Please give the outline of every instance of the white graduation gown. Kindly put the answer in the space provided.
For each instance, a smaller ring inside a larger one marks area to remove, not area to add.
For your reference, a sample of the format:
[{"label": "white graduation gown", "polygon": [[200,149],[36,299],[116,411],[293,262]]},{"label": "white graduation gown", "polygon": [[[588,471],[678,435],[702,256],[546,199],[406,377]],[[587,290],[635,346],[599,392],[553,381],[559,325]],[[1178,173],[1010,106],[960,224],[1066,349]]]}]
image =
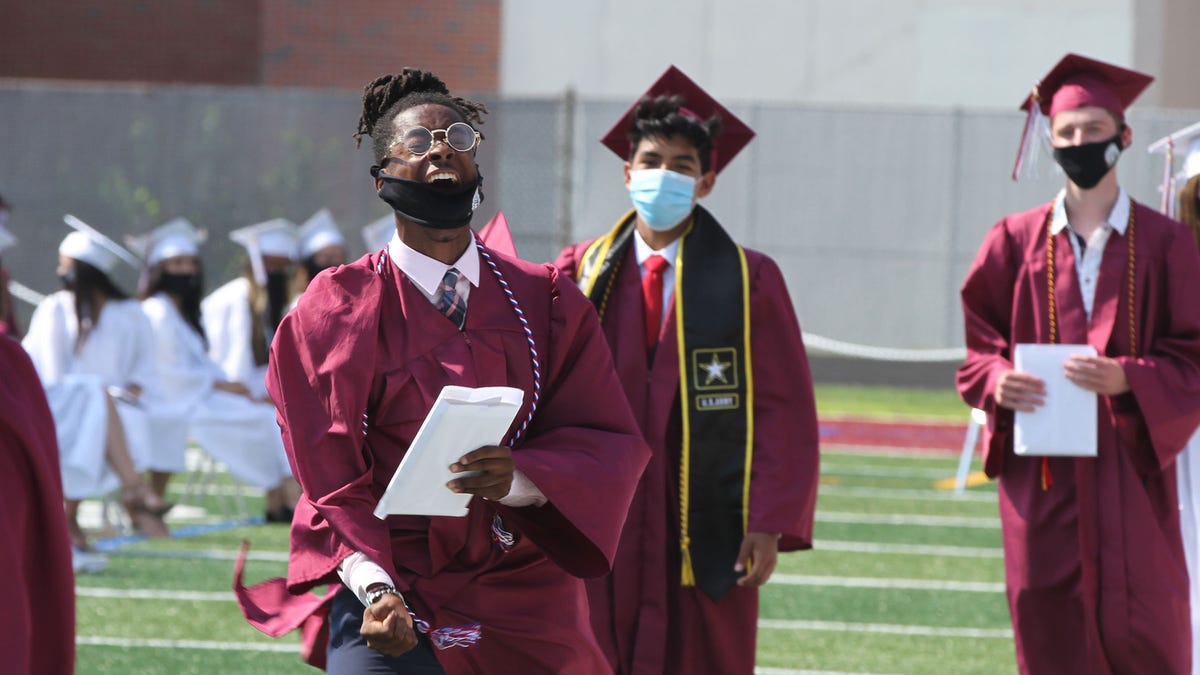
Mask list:
[{"label": "white graduation gown", "polygon": [[255,365],[251,341],[253,320],[249,300],[251,283],[244,277],[238,277],[216,289],[203,300],[201,306],[202,323],[209,343],[208,353],[225,374],[225,379],[243,384],[258,398],[266,397],[265,377],[267,365]]},{"label": "white graduation gown", "polygon": [[108,465],[105,452],[108,423],[106,391],[128,388],[135,385],[142,388],[143,396],[133,403],[117,398],[117,407],[131,458],[138,471],[155,468],[150,422],[154,409],[149,391],[153,376],[152,347],[149,323],[136,300],[112,300],[105,304],[86,342],[77,353],[75,347],[78,329],[73,293],[60,291],[47,297],[35,310],[22,345],[30,355],[45,389],[55,421],[60,453],[64,492],[67,499],[81,499],[106,493],[118,487],[119,480]]},{"label": "white graduation gown", "polygon": [[153,327],[156,376],[154,387],[165,413],[160,424],[155,424],[155,437],[160,444],[169,445],[182,471],[186,443],[189,435],[209,454],[226,465],[234,476],[246,483],[266,489],[274,488],[291,473],[276,417],[274,406],[213,388],[214,383],[227,380],[225,373],[209,356],[200,335],[185,321],[173,303],[165,296],[160,294],[143,301],[143,308]]},{"label": "white graduation gown", "polygon": [[1177,481],[1179,495],[1181,532],[1190,582],[1189,598],[1191,611],[1192,628],[1192,674],[1200,675],[1200,429],[1191,438],[1185,450],[1176,457]]}]

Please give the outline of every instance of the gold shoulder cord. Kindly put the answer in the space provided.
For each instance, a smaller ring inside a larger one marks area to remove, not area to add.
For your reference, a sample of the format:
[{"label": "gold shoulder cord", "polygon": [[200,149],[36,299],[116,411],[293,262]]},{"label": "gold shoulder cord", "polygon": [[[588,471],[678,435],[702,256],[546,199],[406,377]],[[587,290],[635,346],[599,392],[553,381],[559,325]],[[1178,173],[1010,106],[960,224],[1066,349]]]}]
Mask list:
[{"label": "gold shoulder cord", "polygon": [[[1131,204],[1126,237],[1128,255],[1127,284],[1128,323],[1130,344],[1129,355],[1134,358],[1138,357],[1135,313],[1135,282],[1136,260],[1135,233],[1136,220],[1134,204]],[[1047,302],[1049,317],[1049,343],[1057,344],[1057,319],[1055,289],[1055,243],[1054,236],[1051,232],[1052,210],[1046,217],[1047,283]]]},{"label": "gold shoulder cord", "polygon": [[[1129,337],[1129,353],[1132,358],[1137,358],[1137,336],[1135,314],[1135,280],[1136,262],[1135,229],[1136,222],[1135,205],[1131,203],[1126,236],[1128,256],[1127,279],[1127,306]],[[1055,240],[1051,229],[1053,208],[1046,216],[1047,284],[1047,303],[1049,318],[1049,343],[1057,344],[1057,318],[1055,288]],[[1047,457],[1043,457],[1041,482],[1043,491],[1050,489],[1053,484]]]}]

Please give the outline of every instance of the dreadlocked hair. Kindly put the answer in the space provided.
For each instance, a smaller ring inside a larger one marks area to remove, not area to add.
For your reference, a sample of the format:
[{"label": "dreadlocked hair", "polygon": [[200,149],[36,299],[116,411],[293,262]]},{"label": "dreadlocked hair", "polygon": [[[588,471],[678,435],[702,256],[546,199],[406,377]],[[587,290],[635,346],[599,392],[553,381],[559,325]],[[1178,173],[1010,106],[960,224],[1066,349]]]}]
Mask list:
[{"label": "dreadlocked hair", "polygon": [[365,86],[362,102],[362,111],[355,136],[356,148],[364,135],[372,137],[374,154],[377,161],[382,160],[395,143],[392,121],[402,111],[421,104],[431,103],[445,106],[455,111],[469,124],[475,126],[483,123],[482,116],[488,112],[484,104],[451,95],[445,83],[431,72],[405,67],[399,75],[385,75],[377,78]]},{"label": "dreadlocked hair", "polygon": [[1178,204],[1177,219],[1187,225],[1196,239],[1200,244],[1200,173],[1187,180],[1177,192]]},{"label": "dreadlocked hair", "polygon": [[630,142],[629,160],[633,159],[641,139],[649,137],[666,139],[680,135],[698,150],[702,173],[708,172],[710,168],[714,143],[721,130],[721,119],[716,114],[704,121],[686,109],[684,98],[675,94],[654,97],[644,97],[638,102],[633,113],[634,121],[628,137]]}]

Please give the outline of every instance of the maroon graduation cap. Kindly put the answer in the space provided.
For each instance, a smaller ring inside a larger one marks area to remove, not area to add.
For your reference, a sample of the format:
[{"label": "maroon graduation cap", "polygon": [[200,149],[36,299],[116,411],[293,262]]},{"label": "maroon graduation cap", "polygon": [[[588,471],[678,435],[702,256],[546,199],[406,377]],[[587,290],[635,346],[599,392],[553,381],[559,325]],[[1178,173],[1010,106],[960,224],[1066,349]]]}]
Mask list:
[{"label": "maroon graduation cap", "polygon": [[1028,112],[1035,101],[1039,104],[1042,114],[1052,117],[1059,112],[1085,107],[1101,107],[1122,117],[1126,109],[1155,79],[1148,75],[1069,52],[1045,75],[1021,104],[1020,109]]},{"label": "maroon graduation cap", "polygon": [[717,114],[721,121],[721,131],[715,140],[711,168],[718,173],[748,144],[755,134],[749,127],[712,97],[696,83],[672,64],[625,113],[615,125],[602,137],[601,142],[623,160],[629,160],[630,154],[629,132],[633,128],[635,107],[642,98],[669,95],[677,95],[683,98],[681,110],[684,114],[692,113],[697,119],[706,120]]},{"label": "maroon graduation cap", "polygon": [[1120,118],[1124,117],[1125,109],[1147,88],[1154,78],[1148,75],[1069,52],[1036,84],[1019,107],[1028,114],[1012,175],[1016,181],[1024,165],[1037,159],[1035,144],[1048,138],[1049,129],[1047,120],[1060,112],[1086,107],[1099,107],[1109,111]]}]

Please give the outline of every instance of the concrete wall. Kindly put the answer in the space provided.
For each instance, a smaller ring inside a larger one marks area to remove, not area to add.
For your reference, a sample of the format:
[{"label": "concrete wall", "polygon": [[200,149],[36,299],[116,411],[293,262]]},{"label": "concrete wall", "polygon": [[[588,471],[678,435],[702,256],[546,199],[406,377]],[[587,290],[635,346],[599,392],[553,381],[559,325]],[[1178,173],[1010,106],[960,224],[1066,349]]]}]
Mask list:
[{"label": "concrete wall", "polygon": [[505,0],[500,90],[509,96],[551,95],[573,87],[580,95],[627,100],[637,95],[672,62],[723,99],[737,101],[886,105],[968,106],[1006,108],[1019,104],[1023,95],[1065,52],[1076,51],[1116,63],[1135,64],[1134,0],[785,0],[573,0]]}]

